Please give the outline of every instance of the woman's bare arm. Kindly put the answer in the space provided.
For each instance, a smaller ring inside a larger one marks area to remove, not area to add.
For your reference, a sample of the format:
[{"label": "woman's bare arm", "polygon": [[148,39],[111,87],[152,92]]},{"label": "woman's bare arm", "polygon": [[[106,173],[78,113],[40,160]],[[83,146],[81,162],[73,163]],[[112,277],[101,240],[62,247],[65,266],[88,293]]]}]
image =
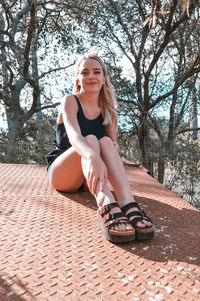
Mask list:
[{"label": "woman's bare arm", "polygon": [[109,138],[111,138],[111,140],[112,140],[115,147],[116,147],[117,151],[119,151],[119,146],[117,140],[117,124],[113,124],[113,125],[106,128],[106,133]]},{"label": "woman's bare arm", "polygon": [[73,95],[67,95],[62,105],[62,115],[63,120],[68,136],[69,140],[71,144],[74,148],[77,153],[88,162],[88,170],[89,172],[87,176],[87,184],[90,189],[92,186],[93,193],[96,189],[96,187],[94,188],[92,183],[97,181],[98,178],[100,181],[100,190],[103,191],[104,187],[105,179],[107,179],[107,170],[103,161],[100,156],[90,145],[85,138],[81,134],[80,126],[79,126],[77,118],[78,107]]}]

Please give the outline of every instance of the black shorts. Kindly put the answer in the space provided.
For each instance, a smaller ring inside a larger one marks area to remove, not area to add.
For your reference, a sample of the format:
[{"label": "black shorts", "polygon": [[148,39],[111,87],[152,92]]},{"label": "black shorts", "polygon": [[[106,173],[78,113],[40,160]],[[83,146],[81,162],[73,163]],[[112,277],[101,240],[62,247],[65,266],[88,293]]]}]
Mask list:
[{"label": "black shorts", "polygon": [[58,157],[68,149],[62,148],[57,148],[59,149],[55,149],[49,153],[48,153],[46,157],[48,164],[47,169],[49,174],[51,166],[55,159]]}]

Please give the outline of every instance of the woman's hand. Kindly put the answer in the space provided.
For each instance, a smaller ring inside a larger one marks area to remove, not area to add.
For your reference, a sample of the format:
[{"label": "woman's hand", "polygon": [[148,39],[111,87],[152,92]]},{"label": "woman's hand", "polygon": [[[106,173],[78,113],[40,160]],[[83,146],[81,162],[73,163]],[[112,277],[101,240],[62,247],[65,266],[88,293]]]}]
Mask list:
[{"label": "woman's hand", "polygon": [[102,190],[103,192],[105,183],[107,180],[107,169],[103,161],[99,155],[96,155],[91,157],[88,160],[88,165],[87,184],[89,189],[92,194],[96,196],[97,192],[97,189],[98,181],[100,186],[99,188],[101,192]]}]

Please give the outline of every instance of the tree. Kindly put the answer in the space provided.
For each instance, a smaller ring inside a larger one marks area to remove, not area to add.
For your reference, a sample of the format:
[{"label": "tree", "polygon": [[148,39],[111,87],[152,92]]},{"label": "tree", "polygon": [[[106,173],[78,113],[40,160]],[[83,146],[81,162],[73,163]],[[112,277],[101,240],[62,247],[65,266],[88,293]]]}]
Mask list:
[{"label": "tree", "polygon": [[[119,83],[115,85],[117,94],[119,89],[120,96],[118,100],[122,107],[128,106],[130,119],[135,118],[133,129],[137,132],[142,159],[142,163],[150,172],[153,176],[153,167],[149,128],[153,121],[155,126],[155,120],[154,115],[158,108],[162,109],[167,105],[170,109],[170,118],[168,126],[168,138],[165,144],[169,146],[172,140],[172,146],[175,137],[178,132],[177,127],[180,126],[180,114],[183,114],[186,107],[186,100],[182,106],[180,102],[181,97],[181,93],[185,94],[184,85],[186,86],[188,80],[200,71],[200,64],[199,37],[199,32],[195,31],[196,35],[194,42],[190,46],[190,52],[192,49],[193,56],[182,55],[179,47],[184,45],[175,45],[175,38],[179,37],[187,27],[187,33],[198,26],[198,0],[189,1],[184,1],[186,5],[184,10],[179,6],[179,2],[175,0],[167,2],[165,1],[117,1],[109,0],[107,1],[96,1],[92,1],[93,11],[83,22],[91,34],[94,41],[105,48],[104,55],[114,66],[121,63],[124,58],[129,62],[129,66],[130,72],[125,75],[129,79],[126,85],[128,93],[122,95]],[[163,181],[163,165],[160,175],[160,180]],[[176,109],[179,108],[179,117],[177,114]],[[118,82],[114,77],[114,83]],[[172,60],[175,54],[176,59]],[[122,77],[122,72],[118,74]]]},{"label": "tree", "polygon": [[[16,153],[17,143],[20,133],[27,122],[34,114],[49,108],[54,108],[59,103],[53,103],[48,95],[47,88],[45,92],[45,86],[48,76],[58,71],[64,70],[75,63],[73,61],[67,62],[66,56],[64,67],[59,60],[59,57],[55,58],[49,57],[48,49],[53,41],[57,38],[57,43],[61,45],[62,41],[59,30],[63,21],[62,10],[57,5],[57,1],[51,1],[49,4],[45,1],[18,1],[20,0],[9,1],[1,0],[0,5],[1,10],[0,17],[0,58],[1,62],[0,79],[0,100],[5,108],[7,118],[8,126],[6,162],[17,162]],[[73,38],[70,32],[72,26],[68,25],[64,40],[73,45]],[[41,66],[47,57],[52,61],[42,68]]]}]

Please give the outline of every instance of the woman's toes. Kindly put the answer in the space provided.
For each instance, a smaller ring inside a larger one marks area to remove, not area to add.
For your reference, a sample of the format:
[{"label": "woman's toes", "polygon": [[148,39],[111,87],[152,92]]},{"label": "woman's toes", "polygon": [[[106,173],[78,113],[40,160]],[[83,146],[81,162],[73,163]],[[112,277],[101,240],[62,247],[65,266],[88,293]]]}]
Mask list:
[{"label": "woman's toes", "polygon": [[144,220],[143,219],[143,223],[147,226],[151,226],[152,225],[151,222]]},{"label": "woman's toes", "polygon": [[125,224],[120,224],[118,227],[120,231],[126,231],[126,227]]},{"label": "woman's toes", "polygon": [[118,231],[129,231],[133,230],[132,226],[131,225],[121,224],[120,225],[116,225],[112,227],[113,230]]},{"label": "woman's toes", "polygon": [[129,231],[133,230],[133,227],[132,226],[128,224],[127,226],[126,224],[126,230]]},{"label": "woman's toes", "polygon": [[144,228],[145,226],[145,224],[143,222],[139,221],[137,223],[137,227]]}]

